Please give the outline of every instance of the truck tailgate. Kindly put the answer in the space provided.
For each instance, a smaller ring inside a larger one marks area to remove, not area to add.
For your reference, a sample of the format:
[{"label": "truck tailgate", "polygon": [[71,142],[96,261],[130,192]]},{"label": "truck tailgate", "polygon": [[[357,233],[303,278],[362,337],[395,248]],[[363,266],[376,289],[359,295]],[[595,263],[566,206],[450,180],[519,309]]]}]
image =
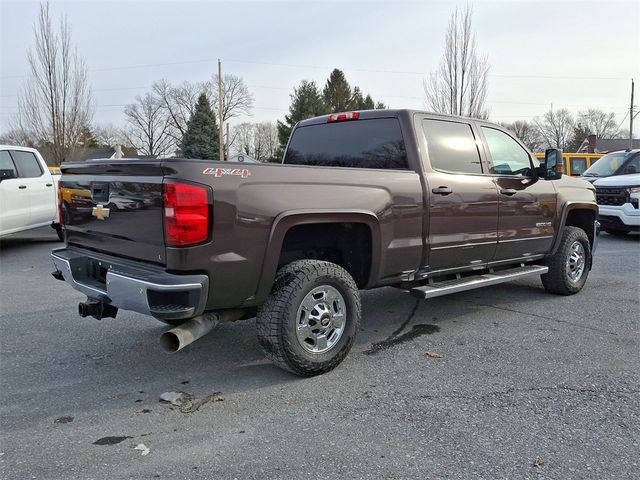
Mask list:
[{"label": "truck tailgate", "polygon": [[163,170],[160,160],[101,160],[63,165],[60,183],[60,195],[61,209],[69,246],[80,245],[85,248],[160,264],[165,264],[165,248],[163,230]]}]

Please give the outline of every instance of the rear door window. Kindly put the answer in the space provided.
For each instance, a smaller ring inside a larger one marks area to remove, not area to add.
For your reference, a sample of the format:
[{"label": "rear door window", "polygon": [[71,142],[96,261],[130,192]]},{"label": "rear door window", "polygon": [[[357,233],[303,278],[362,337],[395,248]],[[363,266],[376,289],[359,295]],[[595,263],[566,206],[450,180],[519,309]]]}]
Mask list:
[{"label": "rear door window", "polygon": [[4,150],[0,150],[0,175],[4,178],[17,177],[17,172],[14,165],[13,161],[8,151]]},{"label": "rear door window", "polygon": [[383,118],[381,119],[356,120],[304,126],[295,129],[286,152],[284,164],[354,168],[409,170],[404,143],[399,122],[396,118]]},{"label": "rear door window", "polygon": [[16,150],[12,150],[11,154],[18,170],[20,177],[27,178],[40,177],[43,173],[41,166],[34,154],[32,152]]},{"label": "rear door window", "polygon": [[479,150],[470,124],[442,120],[426,119],[422,122],[432,168],[440,171],[454,173],[479,174],[483,173]]}]

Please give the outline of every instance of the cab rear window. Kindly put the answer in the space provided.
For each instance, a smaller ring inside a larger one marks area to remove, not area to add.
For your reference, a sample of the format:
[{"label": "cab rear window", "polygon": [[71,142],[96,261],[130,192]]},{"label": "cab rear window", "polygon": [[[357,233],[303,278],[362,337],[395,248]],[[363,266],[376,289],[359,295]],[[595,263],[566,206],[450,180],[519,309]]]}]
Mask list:
[{"label": "cab rear window", "polygon": [[404,170],[409,169],[403,138],[398,120],[394,118],[384,118],[382,119],[358,120],[305,126],[295,129],[289,144],[284,160],[284,164],[336,167]]}]

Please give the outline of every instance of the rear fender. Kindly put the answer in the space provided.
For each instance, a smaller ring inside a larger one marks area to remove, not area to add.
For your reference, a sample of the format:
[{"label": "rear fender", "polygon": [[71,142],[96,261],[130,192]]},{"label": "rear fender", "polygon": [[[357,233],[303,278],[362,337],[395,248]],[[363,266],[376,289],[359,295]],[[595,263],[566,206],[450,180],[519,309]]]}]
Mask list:
[{"label": "rear fender", "polygon": [[286,233],[294,226],[327,223],[344,223],[365,224],[370,228],[372,243],[371,266],[366,287],[373,285],[378,277],[381,257],[381,238],[379,220],[372,212],[357,210],[295,210],[285,212],[276,217],[271,229],[262,270],[256,294],[256,300],[261,303],[270,293],[275,277]]}]

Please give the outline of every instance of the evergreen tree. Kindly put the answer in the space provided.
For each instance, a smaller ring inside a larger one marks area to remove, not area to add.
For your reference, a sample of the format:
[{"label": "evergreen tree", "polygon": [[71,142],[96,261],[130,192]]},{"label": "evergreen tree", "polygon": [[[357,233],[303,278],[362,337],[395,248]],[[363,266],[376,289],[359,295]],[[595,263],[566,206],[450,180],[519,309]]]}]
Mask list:
[{"label": "evergreen tree", "polygon": [[582,144],[585,139],[592,133],[591,129],[585,125],[581,123],[577,123],[573,128],[573,132],[570,140],[565,149],[570,152],[576,152]]},{"label": "evergreen tree", "polygon": [[360,89],[358,86],[354,86],[353,93],[351,101],[350,110],[362,110],[366,108],[364,104],[364,98]]},{"label": "evergreen tree", "polygon": [[81,129],[80,135],[77,141],[78,147],[85,148],[91,148],[100,146],[94,135],[94,134],[90,127],[86,126]]},{"label": "evergreen tree", "polygon": [[355,86],[353,90],[353,93],[350,105],[349,110],[362,110],[383,109],[387,108],[384,103],[380,102],[375,103],[370,94],[368,94],[364,97],[359,87]]},{"label": "evergreen tree", "polygon": [[193,113],[187,123],[186,130],[182,139],[180,147],[183,156],[187,158],[210,159],[217,160],[219,157],[219,143],[218,138],[219,132],[215,117],[207,97],[204,93],[199,96]]},{"label": "evergreen tree", "polygon": [[332,113],[348,111],[352,108],[352,93],[351,88],[345,77],[344,73],[338,69],[334,69],[331,73],[327,81],[323,90],[323,100]]},{"label": "evergreen tree", "polygon": [[375,105],[371,95],[367,94],[364,101],[364,105],[363,109],[375,109]]},{"label": "evergreen tree", "polygon": [[292,101],[289,110],[289,114],[285,116],[285,122],[277,121],[278,137],[280,148],[279,157],[281,157],[285,146],[287,145],[293,126],[298,122],[305,119],[329,113],[329,109],[325,103],[317,86],[314,81],[303,80],[298,88],[294,88],[294,92],[291,96]]}]

